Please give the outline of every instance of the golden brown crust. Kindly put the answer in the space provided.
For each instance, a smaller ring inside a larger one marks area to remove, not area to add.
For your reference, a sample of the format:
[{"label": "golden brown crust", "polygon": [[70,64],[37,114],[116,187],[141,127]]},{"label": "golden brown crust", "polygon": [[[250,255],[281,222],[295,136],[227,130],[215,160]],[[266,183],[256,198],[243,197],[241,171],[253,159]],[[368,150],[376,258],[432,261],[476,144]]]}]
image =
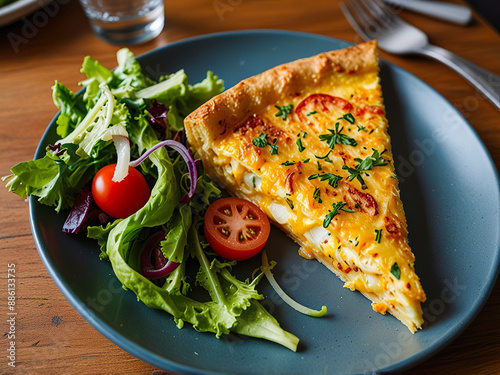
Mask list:
[{"label": "golden brown crust", "polygon": [[330,77],[332,73],[361,74],[368,70],[378,70],[378,61],[376,57],[377,41],[372,41],[341,50],[323,53],[318,55],[278,66],[263,73],[246,79],[207,102],[185,119],[185,126],[188,140],[193,147],[197,149],[202,146],[199,137],[192,137],[199,131],[206,131],[205,137],[214,141],[237,125],[252,113],[260,111],[271,103],[278,102],[280,98],[293,95],[314,84]]}]

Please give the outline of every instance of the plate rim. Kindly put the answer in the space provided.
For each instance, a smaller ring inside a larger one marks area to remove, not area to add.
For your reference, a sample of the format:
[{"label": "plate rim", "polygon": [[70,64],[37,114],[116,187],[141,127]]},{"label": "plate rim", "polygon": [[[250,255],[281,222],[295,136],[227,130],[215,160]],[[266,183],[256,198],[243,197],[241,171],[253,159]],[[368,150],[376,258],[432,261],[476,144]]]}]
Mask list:
[{"label": "plate rim", "polygon": [[[97,331],[116,345],[132,355],[154,366],[171,371],[180,371],[187,373],[220,374],[224,372],[207,372],[202,369],[179,362],[174,359],[168,359],[158,354],[150,352],[106,324],[69,290],[71,289],[63,283],[60,276],[42,245],[41,240],[35,230],[36,220],[34,213],[34,207],[38,202],[36,197],[29,196],[29,218],[35,244],[40,257],[51,278],[73,308]],[[474,304],[450,329],[452,333],[404,359],[379,369],[374,370],[383,372],[408,369],[432,357],[451,343],[468,327],[481,311],[488,300],[499,276],[500,270],[500,243],[497,238],[497,249],[491,270],[483,292],[477,299],[478,303]],[[224,37],[236,37],[240,36],[272,34],[287,37],[309,37],[315,39],[342,43],[353,46],[355,43],[319,34],[286,30],[264,29],[253,29],[251,30],[228,31],[206,34],[182,39],[154,49],[137,56],[138,61],[144,59],[165,49],[173,48],[179,45]],[[381,63],[389,65],[393,69],[410,76],[438,96],[452,107],[461,122],[469,128],[484,153],[491,168],[496,185],[496,191],[500,201],[500,181],[498,171],[490,153],[476,131],[459,110],[454,107],[451,102],[429,84],[410,72],[387,60],[380,59]],[[60,114],[59,110],[47,126],[35,151],[35,158],[45,151],[45,146],[41,143],[52,129],[52,125]]]}]

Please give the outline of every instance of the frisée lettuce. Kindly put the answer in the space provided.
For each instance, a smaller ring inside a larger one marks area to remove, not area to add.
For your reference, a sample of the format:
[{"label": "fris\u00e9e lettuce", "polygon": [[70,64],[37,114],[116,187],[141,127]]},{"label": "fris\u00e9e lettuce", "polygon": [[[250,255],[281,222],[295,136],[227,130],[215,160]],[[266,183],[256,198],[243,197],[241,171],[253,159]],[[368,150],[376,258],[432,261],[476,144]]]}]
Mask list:
[{"label": "fris\u00e9e lettuce", "polygon": [[[96,240],[101,250],[100,258],[109,261],[116,276],[127,290],[133,291],[142,302],[150,307],[164,310],[173,316],[176,325],[181,329],[186,321],[199,331],[215,333],[217,338],[232,332],[273,341],[296,352],[299,338],[281,328],[275,318],[258,302],[264,298],[256,289],[263,273],[251,280],[240,281],[231,273],[236,262],[224,261],[211,252],[203,236],[203,215],[210,204],[223,193],[203,171],[203,166],[199,164],[195,194],[187,204],[178,204],[190,187],[188,167],[176,151],[160,147],[138,166],[152,188],[147,204],[130,216],[87,228],[87,236]],[[56,122],[57,141],[47,146],[45,156],[39,159],[20,163],[12,167],[10,175],[3,178],[9,190],[24,198],[30,195],[36,196],[40,203],[55,207],[56,212],[72,207],[78,194],[87,186],[99,169],[116,161],[117,152],[109,136],[110,129],[118,126],[130,141],[130,158],[136,159],[163,140],[182,133],[184,117],[210,98],[223,90],[223,82],[210,71],[200,83],[191,86],[183,70],[161,77],[156,82],[145,76],[139,63],[127,48],[117,51],[118,66],[112,72],[91,57],[85,57],[81,70],[87,77],[82,83],[86,91],[78,96],[58,81],[53,87],[53,101],[60,112]],[[166,259],[179,265],[169,275],[152,280],[141,273],[141,257],[149,238],[161,232],[163,239],[159,249]]]}]

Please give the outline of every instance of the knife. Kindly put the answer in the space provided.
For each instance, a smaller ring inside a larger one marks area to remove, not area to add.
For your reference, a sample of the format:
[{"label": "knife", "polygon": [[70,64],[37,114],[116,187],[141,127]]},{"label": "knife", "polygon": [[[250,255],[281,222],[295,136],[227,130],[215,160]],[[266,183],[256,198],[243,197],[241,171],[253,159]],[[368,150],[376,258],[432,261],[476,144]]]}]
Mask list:
[{"label": "knife", "polygon": [[465,6],[461,5],[438,1],[420,0],[383,0],[387,3],[433,17],[462,25],[468,24],[472,18],[472,13],[471,9]]}]

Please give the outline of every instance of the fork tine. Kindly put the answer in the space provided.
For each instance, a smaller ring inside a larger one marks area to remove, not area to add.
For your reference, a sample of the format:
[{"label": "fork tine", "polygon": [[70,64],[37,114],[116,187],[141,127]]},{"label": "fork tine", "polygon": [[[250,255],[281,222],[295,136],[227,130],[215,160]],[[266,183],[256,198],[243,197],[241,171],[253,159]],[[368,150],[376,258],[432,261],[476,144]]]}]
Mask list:
[{"label": "fork tine", "polygon": [[385,18],[391,15],[392,13],[382,2],[375,0],[360,0],[364,5],[369,12],[376,18],[381,18],[379,17]]},{"label": "fork tine", "polygon": [[393,27],[400,23],[404,23],[391,9],[388,5],[387,5],[381,0],[361,0],[365,5],[369,11],[378,22],[381,26],[386,28]]},{"label": "fork tine", "polygon": [[366,13],[362,10],[360,8],[359,4],[351,0],[347,0],[346,2],[341,1],[339,4],[342,11],[344,15],[349,23],[353,28],[364,40],[368,41],[375,38],[371,35],[370,35],[365,32],[365,27],[361,26],[365,23],[363,21],[359,21],[354,15],[355,13],[358,18],[366,17]]},{"label": "fork tine", "polygon": [[361,26],[353,15],[354,11],[351,12],[350,6],[352,6],[352,4],[348,5],[342,1],[339,4],[340,8],[344,14],[345,17],[351,26],[361,37],[362,38],[367,41],[371,39],[365,32]]},{"label": "fork tine", "polygon": [[387,29],[392,26],[395,20],[395,14],[387,7],[381,1],[375,0],[360,0],[368,11],[375,21],[377,26],[381,29]]},{"label": "fork tine", "polygon": [[371,16],[370,17],[370,12],[367,12],[362,0],[360,1],[354,0],[350,0],[350,3],[355,12],[358,16],[361,22],[361,25],[369,25],[373,23],[373,20]]},{"label": "fork tine", "polygon": [[366,40],[375,39],[379,39],[391,33],[396,28],[405,22],[397,16],[384,4],[379,0],[346,0],[345,3],[340,3],[341,8],[348,21],[351,25],[362,38]]}]

